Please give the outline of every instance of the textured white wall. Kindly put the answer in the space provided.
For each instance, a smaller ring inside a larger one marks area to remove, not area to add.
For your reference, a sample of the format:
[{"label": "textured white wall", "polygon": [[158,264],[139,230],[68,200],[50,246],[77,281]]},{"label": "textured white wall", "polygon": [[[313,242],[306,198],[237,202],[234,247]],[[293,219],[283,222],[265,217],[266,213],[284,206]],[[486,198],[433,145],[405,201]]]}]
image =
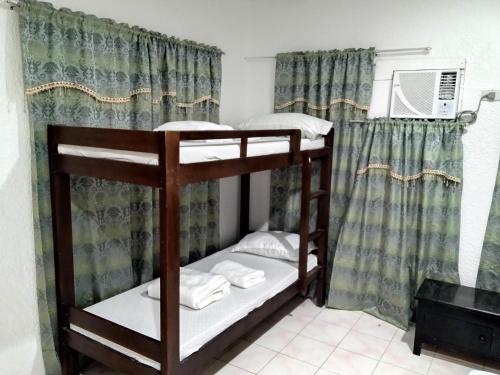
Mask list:
[{"label": "textured white wall", "polygon": [[[466,67],[462,109],[475,109],[482,90],[495,88],[500,90],[500,45],[497,40],[500,33],[498,18],[500,11],[500,2],[493,0],[466,1],[444,0],[438,2],[430,0],[416,1],[381,0],[376,3],[364,0],[346,1],[312,0],[271,0],[254,2],[254,16],[251,30],[248,56],[266,56],[288,51],[361,47],[373,46],[380,49],[430,46],[434,49],[429,56],[412,56],[377,59],[376,78],[370,116],[386,116],[388,112],[390,89],[390,72],[395,68],[415,69],[426,67],[444,67],[457,66],[466,61]],[[463,138],[464,146],[464,178],[462,204],[460,259],[460,276],[463,284],[474,285],[489,211],[500,151],[500,102],[483,103],[478,121]],[[271,112],[273,100],[274,60],[245,62],[247,75],[252,78],[247,81],[245,114],[252,115]],[[255,201],[252,224],[256,227],[266,225],[268,200],[268,177],[252,183],[260,188]]]},{"label": "textured white wall", "polygon": [[24,106],[20,60],[20,52],[16,14],[0,7],[0,185],[0,273],[2,280],[0,284],[0,374],[22,375],[27,374],[44,374],[38,331],[38,322],[35,287],[35,266],[33,244],[30,168],[29,135]]}]

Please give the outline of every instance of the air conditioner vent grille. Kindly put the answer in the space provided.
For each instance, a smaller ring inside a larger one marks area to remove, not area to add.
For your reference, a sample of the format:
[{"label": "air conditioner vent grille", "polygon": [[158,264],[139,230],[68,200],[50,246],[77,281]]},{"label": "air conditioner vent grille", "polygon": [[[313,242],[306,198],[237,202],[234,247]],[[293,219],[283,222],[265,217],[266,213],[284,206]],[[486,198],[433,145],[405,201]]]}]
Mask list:
[{"label": "air conditioner vent grille", "polygon": [[436,72],[413,72],[411,73],[401,73],[400,78],[401,90],[407,99],[418,112],[427,115],[432,114],[433,108],[433,95],[436,85]]},{"label": "air conditioner vent grille", "polygon": [[441,73],[439,89],[439,100],[455,100],[455,95],[457,80],[457,72],[445,72]]},{"label": "air conditioner vent grille", "polygon": [[393,106],[395,113],[398,113],[398,115],[405,116],[414,116],[418,114],[414,112],[405,105],[398,96],[394,96]]}]

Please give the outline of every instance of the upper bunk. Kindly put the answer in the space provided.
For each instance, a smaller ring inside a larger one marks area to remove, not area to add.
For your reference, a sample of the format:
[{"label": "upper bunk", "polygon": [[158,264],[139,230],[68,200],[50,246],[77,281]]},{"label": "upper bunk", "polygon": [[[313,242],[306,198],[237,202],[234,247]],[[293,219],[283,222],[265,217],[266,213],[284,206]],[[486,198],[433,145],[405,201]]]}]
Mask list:
[{"label": "upper bunk", "polygon": [[179,185],[184,185],[207,180],[240,175],[266,170],[282,168],[302,163],[304,158],[311,159],[329,157],[333,141],[333,130],[327,136],[312,140],[301,138],[301,131],[296,129],[288,130],[258,130],[234,131],[224,130],[202,131],[143,131],[50,125],[48,129],[48,139],[52,173],[65,173],[106,179],[156,187],[164,186],[167,176],[176,170]]}]

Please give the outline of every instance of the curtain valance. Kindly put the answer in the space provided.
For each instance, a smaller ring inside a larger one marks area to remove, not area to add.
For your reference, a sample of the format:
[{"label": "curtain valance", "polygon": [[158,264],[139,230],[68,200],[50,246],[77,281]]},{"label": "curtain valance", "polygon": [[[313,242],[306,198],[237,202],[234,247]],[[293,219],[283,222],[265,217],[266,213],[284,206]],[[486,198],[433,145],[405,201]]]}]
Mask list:
[{"label": "curtain valance", "polygon": [[351,118],[364,118],[369,108],[371,97],[374,74],[374,68],[375,48],[368,49],[354,49],[323,51],[281,53],[276,56],[275,95],[275,112],[300,112],[332,120]]},{"label": "curtain valance", "polygon": [[[460,156],[461,149],[456,145],[461,144],[461,137],[464,131],[464,124],[459,122],[412,120],[394,120],[380,119],[367,121],[361,124],[370,135],[369,142],[365,142],[361,151],[356,174],[359,177],[373,173],[383,174],[395,181],[406,183],[413,182],[427,178],[435,178],[440,179],[445,183],[461,184],[462,160]],[[345,124],[344,126],[361,126],[358,125]]]},{"label": "curtain valance", "polygon": [[56,89],[81,91],[100,102],[116,104],[128,103],[135,97],[143,97],[155,104],[161,104],[166,100],[178,107],[189,108],[200,103],[209,102],[218,106],[220,99],[221,63],[222,51],[215,47],[175,38],[128,25],[65,9],[55,9],[51,4],[33,1],[22,1],[20,8],[20,19],[23,42],[22,49],[28,50],[25,73],[25,93],[29,96]]}]

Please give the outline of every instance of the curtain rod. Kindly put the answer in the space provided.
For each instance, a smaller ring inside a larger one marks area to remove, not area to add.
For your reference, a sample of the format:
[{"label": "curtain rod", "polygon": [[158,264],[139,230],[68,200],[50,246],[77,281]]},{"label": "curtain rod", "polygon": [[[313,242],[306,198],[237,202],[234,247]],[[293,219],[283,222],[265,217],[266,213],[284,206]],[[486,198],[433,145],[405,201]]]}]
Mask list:
[{"label": "curtain rod", "polygon": [[[432,47],[417,47],[413,48],[408,48],[386,49],[381,49],[375,51],[377,57],[385,55],[391,56],[396,55],[428,55],[432,49]],[[248,56],[243,58],[248,61],[255,60],[262,60],[275,59],[276,56]]]}]

